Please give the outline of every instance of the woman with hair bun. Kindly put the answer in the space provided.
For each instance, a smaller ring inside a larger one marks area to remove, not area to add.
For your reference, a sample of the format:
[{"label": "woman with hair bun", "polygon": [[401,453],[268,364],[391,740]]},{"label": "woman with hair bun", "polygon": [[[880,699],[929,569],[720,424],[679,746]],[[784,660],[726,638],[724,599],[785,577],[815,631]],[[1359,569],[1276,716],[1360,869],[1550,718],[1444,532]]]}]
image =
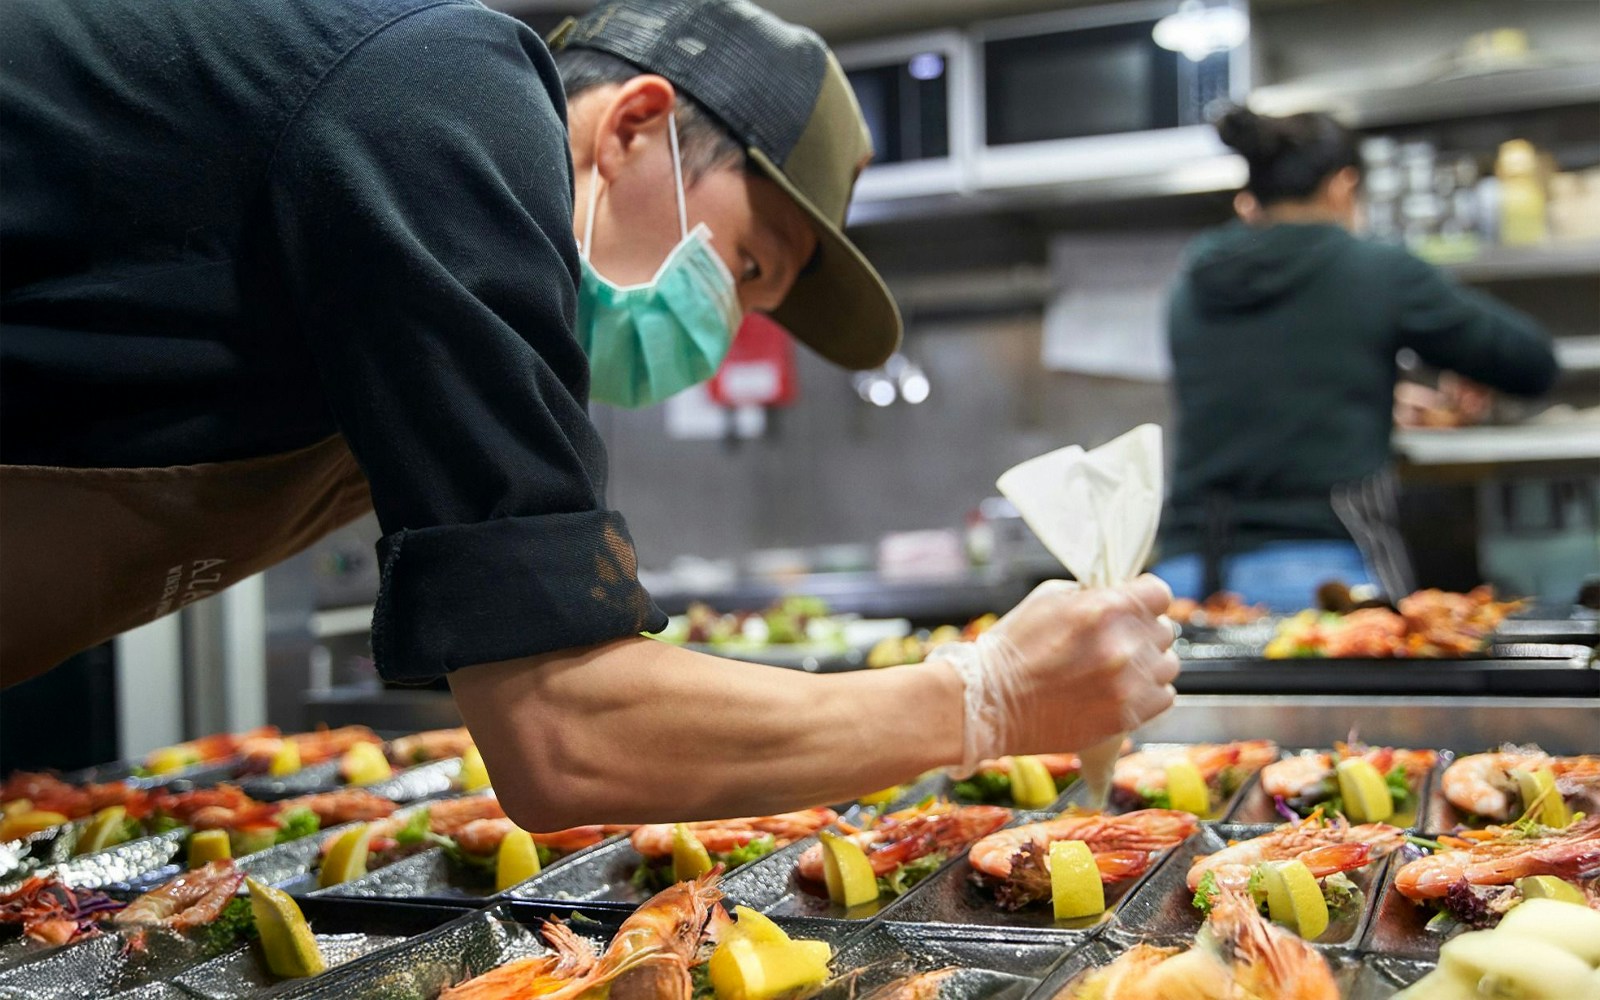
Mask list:
[{"label": "woman with hair bun", "polygon": [[1396,527],[1396,486],[1389,462],[1398,351],[1407,347],[1431,365],[1515,395],[1532,396],[1548,391],[1559,371],[1547,334],[1528,316],[1466,288],[1400,247],[1367,242],[1353,235],[1361,186],[1357,150],[1351,134],[1329,117],[1310,113],[1276,119],[1235,108],[1217,122],[1218,135],[1247,161],[1250,180],[1234,201],[1239,220],[1201,235],[1191,246],[1168,307],[1178,426],[1175,477],[1163,531],[1163,562],[1156,569],[1178,596],[1198,599],[1225,588],[1280,612],[1304,607],[1320,582],[1375,583],[1396,597],[1414,588],[1407,558]]}]

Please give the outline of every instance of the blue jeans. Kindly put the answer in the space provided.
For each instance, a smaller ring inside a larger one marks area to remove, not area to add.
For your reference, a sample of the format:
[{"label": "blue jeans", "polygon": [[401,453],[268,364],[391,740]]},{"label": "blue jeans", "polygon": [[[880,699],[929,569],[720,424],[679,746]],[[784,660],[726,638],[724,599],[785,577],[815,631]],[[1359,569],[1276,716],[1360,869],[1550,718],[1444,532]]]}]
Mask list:
[{"label": "blue jeans", "polygon": [[[1321,584],[1335,579],[1352,586],[1375,582],[1356,545],[1350,542],[1330,540],[1322,541],[1281,541],[1225,558],[1222,567],[1223,588],[1239,593],[1247,604],[1264,604],[1273,612],[1288,613],[1315,605],[1315,590]],[[1151,570],[1169,584],[1175,596],[1200,600],[1209,595],[1202,594],[1204,570],[1202,559],[1197,553],[1166,559]]]}]

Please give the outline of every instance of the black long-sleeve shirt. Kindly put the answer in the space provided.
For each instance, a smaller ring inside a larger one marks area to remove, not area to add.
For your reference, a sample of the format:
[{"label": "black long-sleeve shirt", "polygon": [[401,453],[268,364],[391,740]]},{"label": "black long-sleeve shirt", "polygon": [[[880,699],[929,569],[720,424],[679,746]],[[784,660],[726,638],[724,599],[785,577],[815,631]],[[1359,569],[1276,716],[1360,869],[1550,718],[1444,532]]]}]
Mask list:
[{"label": "black long-sleeve shirt", "polygon": [[1228,512],[1230,537],[1236,550],[1275,540],[1350,538],[1329,500],[1333,489],[1379,472],[1389,460],[1397,352],[1408,347],[1425,361],[1513,394],[1536,395],[1549,389],[1559,370],[1547,335],[1530,317],[1463,286],[1403,249],[1358,239],[1337,225],[1282,224],[1256,228],[1234,222],[1196,239],[1169,301],[1169,324],[1178,424],[1175,479],[1163,526],[1164,555],[1184,554],[1203,547],[1209,511],[1220,496]]},{"label": "black long-sleeve shirt", "polygon": [[365,472],[382,529],[382,582],[373,648],[387,677],[423,678],[456,668],[659,629],[665,620],[639,585],[624,520],[605,506],[605,451],[587,415],[587,362],[572,333],[578,262],[571,226],[571,173],[560,84],[545,46],[526,26],[467,0],[8,0],[0,55],[0,463],[91,468],[163,467],[278,454],[341,433]]}]

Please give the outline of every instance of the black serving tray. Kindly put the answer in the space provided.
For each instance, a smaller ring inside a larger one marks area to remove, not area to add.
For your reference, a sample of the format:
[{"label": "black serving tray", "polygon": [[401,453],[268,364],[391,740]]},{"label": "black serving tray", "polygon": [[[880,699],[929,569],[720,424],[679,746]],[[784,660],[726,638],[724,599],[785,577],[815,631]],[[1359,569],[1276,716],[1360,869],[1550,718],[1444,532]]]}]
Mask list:
[{"label": "black serving tray", "polygon": [[[1203,924],[1203,915],[1192,904],[1193,892],[1187,888],[1187,877],[1193,860],[1221,851],[1232,840],[1246,840],[1272,831],[1276,826],[1248,826],[1220,825],[1206,827],[1168,854],[1140,886],[1136,894],[1114,913],[1112,928],[1117,935],[1131,940],[1154,939],[1192,940]],[[1388,862],[1387,857],[1345,873],[1364,893],[1360,909],[1333,923],[1314,943],[1327,948],[1353,949],[1361,941],[1382,893]]]},{"label": "black serving tray", "polygon": [[[327,828],[309,836],[236,858],[235,864],[249,876],[265,884],[283,887],[294,885],[309,875],[312,888],[316,887],[316,869],[321,853],[321,845],[327,838],[336,836],[357,824],[351,823]],[[120,898],[129,898],[154,889],[187,869],[186,858],[181,850],[164,864],[149,869],[132,878],[106,885],[107,891]]]},{"label": "black serving tray", "polygon": [[[312,894],[318,897],[340,897],[378,899],[436,906],[479,908],[501,894],[495,889],[493,873],[464,866],[450,859],[441,848],[433,848],[371,872],[364,877],[316,891]],[[615,839],[609,838],[599,844],[554,859],[541,871],[551,871]]]},{"label": "black serving tray", "polygon": [[880,922],[859,933],[834,959],[834,977],[819,996],[819,1000],[869,1000],[909,977],[951,969],[947,976],[937,979],[937,990],[926,993],[893,993],[900,998],[910,995],[944,1000],[990,998],[1022,998],[1036,985],[1040,977],[1082,942],[1047,940],[1001,928],[958,928]]},{"label": "black serving tray", "polygon": [[198,787],[206,787],[235,779],[240,763],[235,757],[193,765],[180,770],[159,775],[140,774],[143,765],[133,761],[121,761],[98,765],[63,774],[60,779],[75,786],[92,783],[126,782],[142,789],[155,789],[159,788],[182,791]]},{"label": "black serving tray", "polygon": [[[633,848],[629,837],[624,835],[575,853],[560,866],[554,865],[522,884],[506,891],[504,898],[515,900],[606,902],[638,905],[655,894],[655,890],[638,888],[630,881],[645,858]],[[722,885],[726,888],[748,869],[770,863],[799,844],[815,843],[815,838],[807,838],[724,874]],[[920,779],[910,790],[888,806],[889,810],[901,808],[927,796],[926,785]],[[843,821],[859,825],[866,812],[858,805],[842,804],[835,807]]]},{"label": "black serving tray", "polygon": [[[1253,772],[1209,815],[1197,818],[1202,822],[1228,822],[1251,794],[1259,779],[1259,772]],[[1068,807],[1088,808],[1090,795],[1087,785],[1079,780],[1071,786],[1053,808],[1059,811]],[[1109,813],[1121,814],[1147,808],[1143,803],[1133,801],[1112,788],[1105,811]],[[1146,743],[1135,746],[1129,753],[1147,750],[1158,750],[1187,745],[1175,743]]]},{"label": "black serving tray", "polygon": [[1572,643],[1593,646],[1600,645],[1600,611],[1575,605],[1537,604],[1509,617],[1496,630],[1496,637],[1499,641],[1534,643]]},{"label": "black serving tray", "polygon": [[[871,919],[897,901],[893,898],[885,897],[848,909],[828,899],[819,886],[800,879],[797,868],[802,853],[820,843],[814,835],[801,840],[747,866],[723,880],[722,886],[730,902],[745,905],[771,916],[806,917],[857,922]],[[946,861],[944,869],[956,864],[965,854],[964,849]],[[912,894],[939,875],[936,871],[908,893]]]},{"label": "black serving tray", "polygon": [[417,765],[397,771],[388,779],[368,786],[351,786],[341,780],[339,773],[340,762],[336,759],[307,767],[287,776],[275,777],[260,774],[243,777],[236,782],[247,795],[260,801],[275,801],[350,787],[360,787],[396,802],[407,803],[456,791],[461,765],[461,758],[449,758]]},{"label": "black serving tray", "polygon": [[[1173,938],[1137,940],[1108,933],[1066,957],[1037,987],[1029,996],[1029,1000],[1056,1000],[1081,974],[1108,964],[1135,944],[1144,943],[1160,946],[1191,947],[1193,939]],[[1358,983],[1367,975],[1363,956],[1318,947],[1329,963],[1341,996],[1347,1000],[1355,1000]],[[1388,993],[1359,994],[1363,1000],[1377,1000]]]},{"label": "black serving tray", "polygon": [[611,902],[634,906],[654,896],[653,890],[636,888],[630,880],[644,858],[632,847],[628,837],[622,836],[576,853],[560,866],[553,866],[518,886],[511,888],[505,895],[508,899],[571,902]]},{"label": "black serving tray", "polygon": [[[538,933],[538,926],[548,918],[567,920],[574,931],[598,945],[604,945],[629,913],[630,907],[550,902],[503,902],[493,907],[457,915],[454,921],[274,996],[304,1000],[358,996],[379,1000],[432,1000],[444,988],[518,958],[549,953]],[[779,921],[792,936],[825,940],[837,949],[850,938],[837,925],[814,922]]]},{"label": "black serving tray", "polygon": [[1426,854],[1422,849],[1408,845],[1395,854],[1387,871],[1376,903],[1374,915],[1361,943],[1362,950],[1392,958],[1432,963],[1436,961],[1440,946],[1462,928],[1455,926],[1449,934],[1427,929],[1427,924],[1436,911],[1432,908],[1413,902],[1398,891],[1395,885],[1395,877],[1404,864]]},{"label": "black serving tray", "polygon": [[[130,935],[112,930],[81,942],[41,954],[31,961],[0,970],[0,998],[83,1000],[106,996],[236,998],[274,996],[300,989],[318,980],[283,981],[267,973],[254,944],[238,944],[218,953],[208,953],[197,942],[159,931],[145,932],[143,948],[129,947]],[[300,903],[325,956],[333,968],[426,932],[458,917],[460,911],[411,906],[385,906],[353,900],[311,900]]]},{"label": "black serving tray", "polygon": [[14,873],[9,882],[0,885],[0,893],[14,888],[23,878],[35,875],[57,877],[70,886],[99,889],[128,882],[147,872],[167,864],[180,852],[190,830],[182,827],[156,835],[144,837],[118,844],[101,851],[76,857],[69,857],[70,845],[52,850],[62,855],[48,854],[39,866],[19,875]]},{"label": "black serving tray", "polygon": [[1600,670],[1593,669],[1589,661],[1593,649],[1579,645],[1515,644],[1495,647],[1493,654],[1478,658],[1436,659],[1347,659],[1313,658],[1271,660],[1247,656],[1187,659],[1175,685],[1180,694],[1381,695],[1441,695],[1587,697],[1600,696]]},{"label": "black serving tray", "polygon": [[[1144,874],[1105,887],[1107,909],[1100,915],[1069,921],[1056,921],[1048,903],[1040,903],[1015,911],[1005,911],[995,903],[992,890],[979,884],[965,852],[882,911],[886,921],[962,928],[1002,928],[1040,940],[1054,941],[1061,948],[1075,947],[1113,919],[1121,907],[1131,900],[1159,866],[1159,860]],[[1054,814],[1043,813],[1019,814],[1010,827],[1049,819]]]},{"label": "black serving tray", "polygon": [[[1432,829],[1430,817],[1436,810],[1435,785],[1442,766],[1454,758],[1449,751],[1439,751],[1439,762],[1412,787],[1413,805],[1405,812],[1395,814],[1384,822],[1409,830],[1423,830]],[[1287,821],[1277,810],[1272,797],[1265,792],[1258,774],[1249,785],[1228,818],[1228,822],[1236,824],[1273,824]],[[1284,759],[1295,756],[1299,751],[1285,751]]]}]

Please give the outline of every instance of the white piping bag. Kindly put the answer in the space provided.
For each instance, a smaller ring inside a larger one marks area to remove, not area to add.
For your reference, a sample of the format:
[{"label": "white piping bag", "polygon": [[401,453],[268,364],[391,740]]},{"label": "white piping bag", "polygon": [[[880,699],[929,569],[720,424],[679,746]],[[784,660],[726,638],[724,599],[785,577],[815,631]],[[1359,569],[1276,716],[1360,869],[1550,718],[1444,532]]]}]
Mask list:
[{"label": "white piping bag", "polygon": [[[1154,544],[1162,503],[1162,431],[1157,425],[1145,424],[1090,452],[1073,445],[1024,462],[1003,474],[996,484],[1044,545],[1084,587],[1109,587],[1135,579],[1149,558]],[[1081,774],[1089,788],[1093,807],[1104,808],[1115,761],[1126,734],[1119,734],[1080,752]]]}]

